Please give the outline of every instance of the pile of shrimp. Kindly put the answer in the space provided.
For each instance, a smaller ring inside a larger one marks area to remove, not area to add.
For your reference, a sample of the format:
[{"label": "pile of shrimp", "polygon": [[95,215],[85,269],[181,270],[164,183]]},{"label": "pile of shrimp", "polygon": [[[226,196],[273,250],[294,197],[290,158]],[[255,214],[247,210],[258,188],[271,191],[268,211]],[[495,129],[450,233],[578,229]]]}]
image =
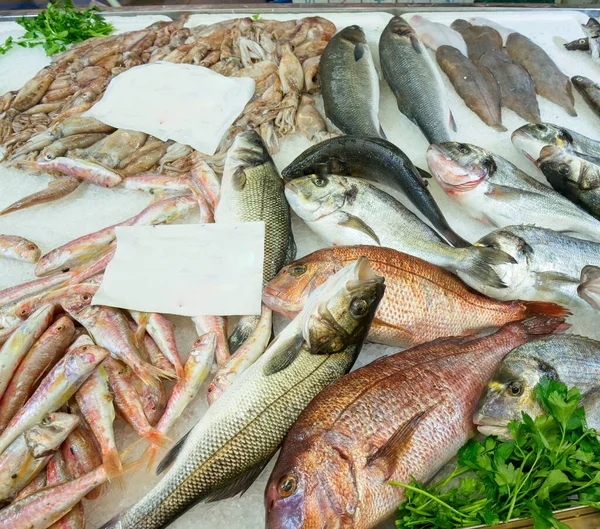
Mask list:
[{"label": "pile of shrimp", "polygon": [[[0,143],[4,149],[4,159],[9,165],[34,173],[49,173],[56,178],[46,189],[22,199],[1,211],[0,215],[64,197],[74,191],[84,181],[107,187],[118,186],[152,192],[194,193],[194,174],[221,173],[227,151],[238,133],[253,128],[259,132],[271,154],[279,151],[279,139],[298,130],[310,140],[320,140],[328,136],[327,127],[311,96],[319,91],[317,78],[320,56],[336,30],[335,25],[321,16],[288,21],[257,20],[242,18],[191,28],[184,27],[188,17],[184,16],[173,22],[158,22],[142,30],[84,41],[53,57],[53,62],[25,84],[19,91],[9,92],[0,98]],[[249,77],[255,81],[256,90],[252,99],[224,136],[216,153],[210,156],[173,141],[163,141],[141,132],[114,128],[82,114],[100,100],[112,78],[133,67],[158,60],[204,66],[226,76]]]}]

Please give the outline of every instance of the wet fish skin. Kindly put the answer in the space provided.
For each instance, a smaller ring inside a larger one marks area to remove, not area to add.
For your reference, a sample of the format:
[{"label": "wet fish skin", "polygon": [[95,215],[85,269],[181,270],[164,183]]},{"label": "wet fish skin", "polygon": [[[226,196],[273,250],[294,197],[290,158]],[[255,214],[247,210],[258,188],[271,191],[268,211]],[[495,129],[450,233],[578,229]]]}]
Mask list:
[{"label": "wet fish skin", "polygon": [[[558,380],[570,387],[576,386],[584,397],[598,391],[598,382],[600,375],[600,342],[585,337],[573,335],[556,335],[538,340],[533,343],[521,345],[508,354],[499,365],[487,385],[478,403],[473,420],[480,432],[486,435],[493,434],[509,437],[508,422],[512,420],[521,419],[523,413],[527,413],[533,418],[545,412],[538,401],[535,387],[543,377]],[[598,402],[586,408],[586,417],[589,408],[588,427],[600,430],[600,423],[589,419],[598,416]]]},{"label": "wet fish skin", "polygon": [[392,197],[361,179],[334,175],[317,176],[313,175],[295,179],[286,184],[286,196],[291,207],[310,228],[331,245],[376,245],[388,247],[422,259],[455,272],[460,270],[484,283],[491,283],[502,289],[503,284],[491,267],[492,263],[512,262],[512,258],[502,252],[490,251],[473,246],[465,248],[453,248],[446,243],[427,225]]},{"label": "wet fish skin", "polygon": [[330,276],[360,256],[367,257],[376,273],[386,277],[386,291],[371,326],[368,337],[370,341],[401,347],[413,346],[450,336],[468,336],[540,313],[556,316],[566,316],[567,310],[551,303],[501,302],[487,298],[466,287],[456,276],[426,262],[391,249],[373,246],[340,246],[316,251],[296,261],[283,269],[263,290],[263,302],[277,312],[291,319],[299,312],[310,293]]},{"label": "wet fish skin", "polygon": [[[53,486],[63,484],[73,479],[67,470],[66,463],[61,452],[57,452],[49,462],[47,468],[47,486]],[[81,502],[76,505],[58,521],[53,524],[49,529],[85,529],[85,514],[83,505]]]},{"label": "wet fish skin", "polygon": [[424,483],[455,455],[460,446],[476,433],[471,418],[482,389],[500,360],[515,347],[559,327],[562,321],[540,317],[525,322],[511,323],[492,335],[477,339],[450,339],[427,344],[380,359],[347,375],[321,392],[303,412],[287,436],[265,491],[266,529],[309,529],[343,527],[358,529],[372,529],[390,516],[404,499],[404,488],[388,486],[390,478],[407,484],[413,478]]},{"label": "wet fish skin", "polygon": [[555,145],[570,151],[578,155],[584,155],[589,157],[600,158],[600,142],[582,135],[572,130],[549,123],[530,123],[517,129],[512,133],[511,140],[515,147],[522,151],[525,156],[535,163],[540,156],[541,150],[548,145]]},{"label": "wet fish skin", "polygon": [[330,40],[322,54],[319,66],[319,72],[326,115],[344,134],[362,136],[383,137],[378,117],[379,97],[379,82],[370,49],[363,31],[359,26],[353,25],[345,28],[339,32]]},{"label": "wet fish skin", "polygon": [[533,80],[527,70],[515,62],[503,51],[492,51],[486,53],[479,59],[478,68],[490,82],[495,82],[500,90],[501,106],[513,110],[517,115],[530,122],[537,123],[541,121],[540,113]]},{"label": "wet fish skin", "polygon": [[440,67],[448,77],[456,91],[470,109],[477,114],[484,123],[500,132],[508,130],[502,124],[500,90],[497,84],[489,83],[477,67],[457,49],[450,46],[440,46],[436,53],[436,59]]},{"label": "wet fish skin", "polygon": [[348,371],[354,362],[384,289],[383,280],[373,274],[366,259],[362,259],[335,275],[311,296],[304,310],[280,335],[260,359],[250,367],[230,389],[211,406],[199,422],[174,448],[158,468],[159,473],[168,468],[160,483],[138,503],[103,526],[104,528],[135,529],[159,528],[171,522],[185,510],[200,501],[212,501],[236,495],[250,485],[275,451],[301,411],[322,388]]},{"label": "wet fish skin", "polygon": [[68,316],[63,316],[52,324],[48,328],[33,345],[21,362],[8,384],[5,392],[0,401],[0,432],[2,432],[11,419],[25,403],[34,389],[36,382],[42,378],[46,372],[52,368],[64,354],[74,338],[74,324]]},{"label": "wet fish skin", "polygon": [[423,44],[435,52],[440,47],[444,45],[451,46],[460,51],[460,53],[466,57],[468,56],[467,46],[462,35],[453,29],[443,24],[439,23],[433,22],[419,15],[415,15],[410,18],[409,23],[415,30]]},{"label": "wet fish skin", "polygon": [[409,24],[398,16],[392,18],[382,33],[379,44],[379,50],[381,66],[384,77],[395,95],[399,110],[419,127],[430,143],[449,141],[449,126],[456,127],[445,96],[445,89],[440,75],[427,51]]},{"label": "wet fish skin", "polygon": [[594,112],[594,113],[600,117],[600,86],[584,76],[575,76],[570,79],[573,85]]},{"label": "wet fish skin", "polygon": [[533,79],[537,94],[562,107],[572,116],[576,116],[571,82],[569,78],[561,72],[555,63],[542,48],[523,35],[515,32],[508,37],[506,44],[506,50],[509,56],[528,71]]},{"label": "wet fish skin", "polygon": [[485,53],[503,50],[503,39],[499,32],[494,28],[490,26],[483,26],[473,25],[469,22],[463,19],[456,19],[450,27],[462,35],[467,45],[468,52],[468,56],[476,65]]},{"label": "wet fish skin", "polygon": [[600,242],[600,222],[564,197],[552,189],[526,174],[505,159],[485,149],[469,144],[452,142],[439,145],[430,145],[426,155],[429,168],[448,196],[468,210],[471,215],[485,224],[498,227],[516,224],[532,224],[570,234],[582,238]]},{"label": "wet fish skin", "polygon": [[591,162],[558,147],[552,146],[547,146],[542,149],[537,165],[554,189],[595,217],[600,219],[600,165]]},{"label": "wet fish skin", "polygon": [[0,235],[0,257],[29,263],[36,263],[39,259],[41,255],[41,251],[36,244],[22,237],[10,235]]},{"label": "wet fish skin", "polygon": [[383,139],[375,138],[361,138],[349,136],[340,136],[319,143],[308,148],[291,162],[281,173],[285,181],[311,174],[332,174],[357,177],[376,181],[402,191],[411,201],[430,221],[439,232],[454,246],[463,247],[470,244],[452,230],[428,189],[428,184],[419,171],[412,163],[406,154],[394,144]]}]

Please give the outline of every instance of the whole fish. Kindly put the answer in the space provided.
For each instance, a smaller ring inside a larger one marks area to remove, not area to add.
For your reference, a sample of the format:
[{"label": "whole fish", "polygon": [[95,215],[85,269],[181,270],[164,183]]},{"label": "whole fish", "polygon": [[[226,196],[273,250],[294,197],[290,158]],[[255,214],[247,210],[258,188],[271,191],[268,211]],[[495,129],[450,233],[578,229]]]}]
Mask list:
[{"label": "whole fish", "polygon": [[373,273],[366,259],[360,259],[331,278],[314,292],[297,318],[286,327],[260,359],[244,372],[235,384],[211,406],[192,430],[175,446],[158,467],[158,473],[167,470],[161,481],[136,504],[107,523],[103,528],[146,529],[163,527],[199,501],[212,501],[234,496],[248,488],[274,453],[301,411],[319,391],[348,371],[354,363],[384,289],[383,279]]},{"label": "whole fish", "polygon": [[302,413],[287,436],[265,491],[266,529],[326,528],[371,529],[393,514],[405,497],[405,489],[389,485],[390,479],[408,484],[414,479],[424,483],[453,457],[461,446],[476,433],[472,420],[474,409],[487,380],[501,359],[515,347],[556,329],[563,320],[539,316],[523,322],[509,324],[494,334],[478,339],[450,339],[427,344],[380,359],[347,375],[321,392]]},{"label": "whole fish", "polygon": [[570,151],[579,156],[600,158],[600,142],[582,135],[572,130],[549,123],[530,123],[515,130],[512,134],[511,139],[514,146],[523,152],[525,156],[535,163],[540,156],[541,150],[548,145],[555,145]]},{"label": "whole fish", "polygon": [[439,47],[444,45],[451,46],[458,50],[463,55],[467,57],[468,53],[465,41],[461,34],[444,24],[433,22],[419,15],[415,15],[410,18],[409,23],[415,30],[419,38],[424,45],[435,52]]},{"label": "whole fish", "polygon": [[53,305],[48,304],[41,307],[17,328],[0,349],[0,397],[4,395],[12,377],[22,360],[38,338],[42,335],[49,325],[52,320],[54,309]]},{"label": "whole fish", "polygon": [[46,416],[37,424],[27,430],[16,439],[12,443],[0,456],[0,503],[10,500],[34,478],[46,465],[51,458],[53,453],[58,450],[61,444],[77,425],[79,420],[76,416],[64,413],[53,413]]},{"label": "whole fish", "polygon": [[428,52],[418,38],[413,28],[399,16],[392,18],[382,33],[379,44],[380,61],[383,74],[396,98],[399,110],[418,126],[430,143],[449,141],[449,125],[456,131],[456,126],[445,96],[445,90],[442,79]]},{"label": "whole fish", "polygon": [[404,347],[421,344],[448,336],[468,336],[540,313],[556,316],[565,316],[568,312],[561,307],[550,303],[524,302],[520,301],[502,302],[490,299],[471,290],[455,276],[438,267],[421,260],[388,248],[372,246],[341,246],[316,251],[298,260],[286,267],[263,289],[263,302],[277,312],[291,318],[297,314],[312,291],[329,277],[361,256],[368,258],[374,271],[386,278],[386,291],[377,311],[368,336],[369,341]]},{"label": "whole fish", "polygon": [[600,267],[591,265],[588,265],[581,270],[581,283],[577,290],[578,295],[583,299],[591,306],[600,312]]},{"label": "whole fish", "polygon": [[36,244],[22,237],[9,235],[0,235],[0,257],[20,261],[31,263],[36,263],[40,258],[41,252]]},{"label": "whole fish", "polygon": [[45,414],[56,410],[65,404],[95,369],[99,363],[103,361],[108,354],[107,350],[97,346],[84,345],[64,356],[41,382],[36,390],[26,403],[12,419],[0,436],[0,454],[4,451],[18,436],[41,420]]},{"label": "whole fish", "polygon": [[530,122],[537,123],[541,120],[540,113],[533,80],[527,70],[515,62],[503,51],[492,51],[486,53],[479,59],[478,68],[490,83],[496,83],[500,91],[501,106],[514,111],[517,115]]},{"label": "whole fish", "polygon": [[476,113],[484,123],[500,132],[508,130],[502,125],[500,89],[497,83],[489,82],[471,60],[463,55],[459,50],[450,46],[442,46],[437,49],[436,59],[440,67],[448,77],[457,93],[471,110]]},{"label": "whole fish", "polygon": [[[71,177],[63,177],[49,182],[47,188],[27,196],[9,205],[0,212],[0,216],[16,211],[28,208],[37,205],[57,200],[66,196],[72,193],[80,186],[81,182],[79,179]],[[38,256],[36,260],[31,262],[37,262]]]},{"label": "whole fish", "polygon": [[[263,273],[263,286],[278,273],[281,268],[295,258],[296,248],[291,227],[291,219],[289,207],[284,195],[283,182],[260,136],[254,131],[239,133],[228,152],[223,175],[219,202],[215,211],[215,222],[220,223],[263,221],[265,225],[265,247]],[[241,319],[230,338],[231,353],[235,351],[258,324],[258,317],[252,316]]]},{"label": "whole fish", "polygon": [[494,263],[511,262],[512,258],[500,252],[478,247],[454,248],[445,243],[433,230],[391,196],[360,179],[333,175],[320,176],[307,176],[293,180],[286,185],[286,196],[293,210],[316,233],[331,245],[377,245],[391,248],[425,260],[454,272],[461,271],[485,283],[491,282],[501,289],[502,283],[490,265]]},{"label": "whole fish", "polygon": [[579,75],[571,78],[571,82],[576,89],[596,115],[600,116],[600,85],[587,78]]},{"label": "whole fish", "polygon": [[477,284],[467,277],[462,278],[474,288],[496,299],[522,299],[555,302],[574,306],[581,301],[577,293],[582,271],[587,265],[600,266],[600,244],[572,237],[552,230],[530,226],[509,226],[490,233],[481,239],[475,244],[501,250],[510,255],[515,261],[493,267],[506,284],[506,288],[498,289],[481,284]]},{"label": "whole fish", "polygon": [[[558,335],[540,339],[534,343],[521,345],[508,354],[499,365],[488,383],[479,401],[473,420],[480,432],[486,435],[494,434],[504,437],[510,437],[508,423],[513,420],[521,420],[523,412],[534,418],[545,412],[537,397],[536,386],[543,377],[560,381],[569,387],[576,386],[584,398],[589,394],[597,392],[599,388],[600,370],[600,342],[585,337],[573,335]],[[585,407],[589,427],[600,431],[600,423],[589,419],[598,418],[599,411],[597,402],[595,409]]]},{"label": "whole fish", "polygon": [[600,222],[559,194],[523,172],[507,160],[480,147],[462,143],[451,142],[439,145],[431,145],[427,152],[427,161],[431,171],[449,197],[466,209],[475,218],[488,225],[499,227],[515,224],[534,224],[538,226],[553,229],[586,239],[600,241]]},{"label": "whole fish", "polygon": [[33,391],[37,382],[60,360],[73,340],[74,334],[74,324],[68,316],[63,316],[51,325],[32,346],[23,359],[12,377],[0,402],[0,432],[2,432],[11,419],[25,403]]},{"label": "whole fish", "polygon": [[353,25],[345,28],[336,34],[328,43],[321,57],[319,65],[319,73],[326,116],[345,134],[361,136],[384,137],[378,116],[380,90],[378,76],[367,40],[363,31],[359,26]]},{"label": "whole fish", "polygon": [[503,44],[504,46],[506,43],[506,41],[509,35],[515,31],[488,19],[480,17],[472,17],[467,20],[471,24],[475,26],[486,26],[492,28],[498,32],[501,36]]},{"label": "whole fish", "polygon": [[470,244],[452,230],[428,189],[422,174],[412,163],[406,154],[394,144],[383,139],[375,138],[361,138],[349,136],[340,136],[322,142],[307,149],[297,157],[283,170],[282,175],[286,181],[310,174],[332,174],[357,177],[376,181],[402,191],[419,210],[448,241],[455,246],[466,247]]},{"label": "whole fish", "polygon": [[584,209],[596,218],[600,219],[600,158],[597,164],[589,161],[565,150],[555,146],[547,146],[542,149],[537,165],[553,188],[567,198]]},{"label": "whole fish", "polygon": [[494,28],[490,26],[483,26],[473,25],[468,21],[461,19],[457,19],[451,24],[451,28],[461,34],[466,43],[468,51],[468,56],[476,65],[485,53],[499,51],[503,49],[503,39],[499,32]]},{"label": "whole fish", "polygon": [[[51,487],[65,483],[73,479],[68,470],[62,453],[59,451],[52,457],[47,466],[47,486]],[[69,512],[58,521],[53,524],[49,529],[85,529],[85,516],[83,504],[80,502],[73,507]]]},{"label": "whole fish", "polygon": [[12,504],[8,507],[0,511],[0,524],[8,528],[20,528],[25,527],[33,529],[44,529],[51,526],[69,512],[78,504],[85,495],[108,480],[108,475],[102,465],[84,476],[60,485],[45,488]]},{"label": "whole fish", "polygon": [[506,44],[506,50],[509,56],[529,72],[534,82],[536,93],[548,100],[564,108],[570,116],[576,116],[571,82],[568,76],[564,75],[554,62],[542,48],[523,35],[515,32],[509,35]]}]

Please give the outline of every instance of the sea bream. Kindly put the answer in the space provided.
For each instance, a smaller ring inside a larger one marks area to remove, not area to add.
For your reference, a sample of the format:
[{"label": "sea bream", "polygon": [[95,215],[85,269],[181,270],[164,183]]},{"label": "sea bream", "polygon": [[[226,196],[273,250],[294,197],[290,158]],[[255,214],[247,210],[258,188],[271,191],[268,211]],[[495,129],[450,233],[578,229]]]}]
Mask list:
[{"label": "sea bream", "polygon": [[223,396],[214,402],[195,426],[172,449],[158,467],[158,473],[166,472],[160,482],[137,503],[104,525],[103,529],[159,529],[169,524],[185,511],[200,501],[213,501],[234,496],[248,488],[275,452],[300,413],[322,389],[348,372],[356,359],[384,290],[384,280],[373,273],[366,258],[361,258],[332,277],[312,294],[302,312],[288,325],[259,359],[245,371]]},{"label": "sea bream", "polygon": [[463,143],[449,142],[438,145],[431,145],[427,152],[427,161],[430,169],[448,196],[465,208],[474,218],[487,225],[498,228],[515,224],[534,224],[538,226],[556,230],[578,237],[600,242],[600,221],[587,213],[553,190],[523,172],[507,160],[480,147]]},{"label": "sea bream", "polygon": [[372,529],[393,514],[405,497],[404,488],[390,485],[390,479],[408,484],[413,479],[424,483],[453,457],[461,446],[477,432],[471,420],[476,404],[483,388],[500,360],[515,347],[555,330],[561,325],[562,319],[538,317],[526,321],[507,325],[494,334],[478,339],[450,339],[427,344],[380,359],[346,376],[320,393],[303,412],[287,437],[265,491],[266,529]]}]

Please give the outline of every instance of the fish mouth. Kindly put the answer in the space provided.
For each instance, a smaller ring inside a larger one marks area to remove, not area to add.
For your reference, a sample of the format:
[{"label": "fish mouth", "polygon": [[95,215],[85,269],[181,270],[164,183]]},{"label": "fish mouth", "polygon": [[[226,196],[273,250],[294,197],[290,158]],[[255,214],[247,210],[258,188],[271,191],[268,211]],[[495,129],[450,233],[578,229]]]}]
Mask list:
[{"label": "fish mouth", "polygon": [[486,178],[487,174],[484,170],[476,179],[460,183],[454,183],[447,178],[448,173],[453,178],[468,177],[471,173],[465,169],[444,152],[439,146],[433,144],[428,148],[426,157],[428,165],[433,175],[447,193],[451,194],[455,194],[468,191],[476,187]]},{"label": "fish mouth", "polygon": [[508,427],[508,422],[501,419],[487,416],[478,411],[473,417],[473,421],[479,432],[485,435],[496,435],[499,437],[510,437],[510,431]]},{"label": "fish mouth", "polygon": [[500,438],[510,438],[511,436],[509,428],[505,426],[478,425],[477,428],[480,433],[486,436],[492,435],[496,436]]},{"label": "fish mouth", "polygon": [[262,300],[264,304],[272,310],[284,316],[289,319],[293,319],[302,309],[302,304],[298,304],[297,301],[289,301],[281,297],[279,291],[275,289],[271,289],[266,286],[263,290]]}]

